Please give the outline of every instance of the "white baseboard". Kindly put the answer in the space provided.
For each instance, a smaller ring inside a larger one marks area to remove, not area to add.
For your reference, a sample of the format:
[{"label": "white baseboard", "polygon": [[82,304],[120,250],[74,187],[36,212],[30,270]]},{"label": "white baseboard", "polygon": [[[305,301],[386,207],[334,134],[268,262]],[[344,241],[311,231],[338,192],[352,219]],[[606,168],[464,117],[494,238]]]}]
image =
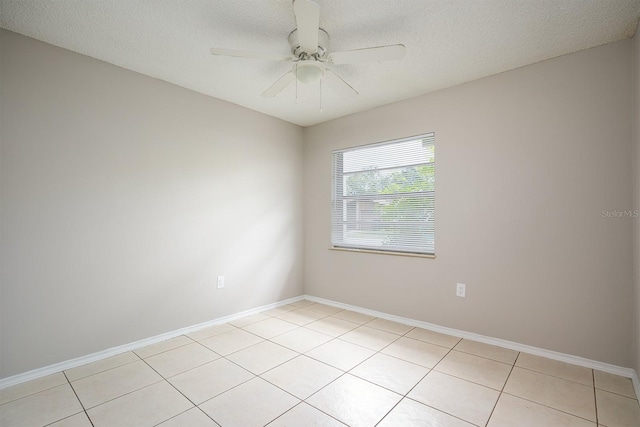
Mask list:
[{"label": "white baseboard", "polygon": [[426,322],[411,319],[334,301],[316,297],[311,295],[305,295],[304,298],[308,300],[381,318],[454,336],[481,342],[564,362],[618,375],[632,379],[637,396],[640,396],[640,384],[637,374],[634,369],[622,367],[576,356],[496,338],[451,328],[441,326]]},{"label": "white baseboard", "polygon": [[636,397],[640,397],[640,381],[638,377],[638,375],[636,371],[632,369],[633,373],[631,378],[633,383],[635,394],[636,392]]},{"label": "white baseboard", "polygon": [[201,323],[130,343],[111,348],[84,356],[50,365],[12,376],[0,379],[0,390],[15,385],[83,365],[110,357],[118,354],[137,349],[186,334],[211,326],[232,321],[236,319],[302,300],[304,296],[296,297],[247,310]]}]

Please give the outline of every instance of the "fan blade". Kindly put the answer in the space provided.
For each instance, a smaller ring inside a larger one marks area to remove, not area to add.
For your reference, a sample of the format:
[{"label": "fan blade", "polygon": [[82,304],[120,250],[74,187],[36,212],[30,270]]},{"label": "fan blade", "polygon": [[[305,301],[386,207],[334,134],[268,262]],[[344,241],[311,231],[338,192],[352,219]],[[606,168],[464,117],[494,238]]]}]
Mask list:
[{"label": "fan blade", "polygon": [[294,0],[294,11],[296,20],[298,35],[298,39],[302,50],[308,53],[313,53],[317,52],[318,46],[319,18],[319,5],[313,1],[309,0]]},{"label": "fan blade", "polygon": [[333,71],[327,68],[323,76],[322,82],[332,89],[338,94],[345,97],[350,97],[358,95],[357,91]]},{"label": "fan blade", "polygon": [[263,97],[275,97],[283,90],[293,81],[296,79],[293,69],[285,74],[273,84],[264,92],[262,94]]},{"label": "fan blade", "polygon": [[405,46],[401,44],[394,45],[391,45],[359,49],[348,51],[330,53],[327,61],[337,64],[350,64],[377,61],[398,60],[404,57],[406,50]]},{"label": "fan blade", "polygon": [[284,61],[292,59],[290,55],[277,54],[254,52],[219,48],[211,48],[210,51],[211,54],[219,56],[226,56],[244,58],[250,58],[270,60],[277,61]]}]

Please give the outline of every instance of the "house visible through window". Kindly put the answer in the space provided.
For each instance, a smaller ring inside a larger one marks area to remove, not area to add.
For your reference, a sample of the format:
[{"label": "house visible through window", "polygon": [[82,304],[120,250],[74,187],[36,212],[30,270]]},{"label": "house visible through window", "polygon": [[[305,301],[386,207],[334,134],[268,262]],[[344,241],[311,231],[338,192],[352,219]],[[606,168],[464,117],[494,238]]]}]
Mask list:
[{"label": "house visible through window", "polygon": [[420,254],[435,254],[435,133],[423,135],[341,150],[333,151],[332,232],[332,245],[337,248],[346,248]]}]

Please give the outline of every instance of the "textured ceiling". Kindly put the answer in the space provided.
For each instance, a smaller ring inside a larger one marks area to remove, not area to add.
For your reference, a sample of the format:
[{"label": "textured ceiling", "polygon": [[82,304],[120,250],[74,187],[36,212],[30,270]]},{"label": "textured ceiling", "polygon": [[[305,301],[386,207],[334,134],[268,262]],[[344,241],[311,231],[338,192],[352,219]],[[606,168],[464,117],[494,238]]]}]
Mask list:
[{"label": "textured ceiling", "polygon": [[319,0],[321,25],[331,36],[330,51],[339,51],[397,43],[405,44],[408,52],[403,60],[389,62],[331,66],[335,71],[360,92],[360,96],[344,99],[325,88],[322,93],[323,112],[320,112],[320,89],[318,84],[298,85],[298,103],[295,85],[291,85],[275,98],[264,98],[259,95],[292,66],[288,63],[211,56],[208,48],[216,47],[288,54],[287,36],[295,27],[292,0],[0,0],[0,23],[3,28],[31,37],[301,125],[307,126],[565,54],[633,36],[640,11],[640,0]]}]

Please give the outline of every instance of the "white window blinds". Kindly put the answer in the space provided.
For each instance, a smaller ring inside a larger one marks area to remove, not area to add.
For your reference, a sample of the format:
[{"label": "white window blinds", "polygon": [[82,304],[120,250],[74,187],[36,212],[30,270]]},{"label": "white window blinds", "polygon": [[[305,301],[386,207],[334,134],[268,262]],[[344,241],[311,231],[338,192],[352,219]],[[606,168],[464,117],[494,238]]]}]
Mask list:
[{"label": "white window blinds", "polygon": [[332,242],[333,247],[422,254],[435,254],[435,133],[364,146],[333,151]]}]

